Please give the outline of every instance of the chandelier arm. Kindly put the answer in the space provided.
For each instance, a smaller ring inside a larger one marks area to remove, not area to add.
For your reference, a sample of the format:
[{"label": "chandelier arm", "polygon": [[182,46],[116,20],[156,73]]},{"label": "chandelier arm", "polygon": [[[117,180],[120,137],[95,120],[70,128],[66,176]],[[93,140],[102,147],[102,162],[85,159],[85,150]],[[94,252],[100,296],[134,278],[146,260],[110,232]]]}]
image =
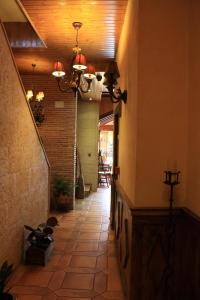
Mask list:
[{"label": "chandelier arm", "polygon": [[127,100],[127,90],[124,90],[123,93],[119,87],[117,90],[117,95],[115,94],[113,85],[110,85],[106,87],[108,89],[110,96],[110,98],[113,103],[117,103],[121,101],[123,101],[125,104]]},{"label": "chandelier arm", "polygon": [[87,88],[85,89],[82,88],[81,83],[79,86],[80,91],[83,93],[88,93],[90,90],[92,80],[90,79],[86,79],[87,84]]},{"label": "chandelier arm", "polygon": [[63,89],[61,82],[65,79],[58,77],[56,78],[58,86],[60,91],[63,92],[70,93],[71,91],[71,86],[67,86],[64,88]]}]

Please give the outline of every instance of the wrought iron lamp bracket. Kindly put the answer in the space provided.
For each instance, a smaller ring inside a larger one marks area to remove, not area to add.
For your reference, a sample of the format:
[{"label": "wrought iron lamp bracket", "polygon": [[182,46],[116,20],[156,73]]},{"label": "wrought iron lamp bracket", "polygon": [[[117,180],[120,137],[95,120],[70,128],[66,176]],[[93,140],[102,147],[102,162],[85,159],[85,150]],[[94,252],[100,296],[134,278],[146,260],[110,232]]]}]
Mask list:
[{"label": "wrought iron lamp bracket", "polygon": [[112,102],[113,103],[120,103],[118,102],[123,101],[125,104],[127,101],[127,90],[124,90],[123,93],[119,87],[116,91],[116,94],[115,94],[113,85],[110,85],[105,87],[108,89],[110,95],[110,99]]}]

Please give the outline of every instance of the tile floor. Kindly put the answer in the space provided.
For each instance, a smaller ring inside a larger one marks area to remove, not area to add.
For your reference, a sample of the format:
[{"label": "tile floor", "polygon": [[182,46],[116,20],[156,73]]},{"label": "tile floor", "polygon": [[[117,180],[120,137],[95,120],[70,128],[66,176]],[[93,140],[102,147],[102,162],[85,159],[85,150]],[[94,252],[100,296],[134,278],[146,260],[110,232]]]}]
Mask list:
[{"label": "tile floor", "polygon": [[97,193],[94,193],[84,200],[77,200],[76,209],[59,216],[59,226],[55,228],[54,237],[55,243],[53,252],[46,266],[26,266],[20,264],[11,280],[12,292],[17,295],[17,300],[103,300],[107,299],[112,300],[123,300],[123,296],[116,256],[114,244],[114,237],[113,232],[109,230],[110,190],[101,188]]}]

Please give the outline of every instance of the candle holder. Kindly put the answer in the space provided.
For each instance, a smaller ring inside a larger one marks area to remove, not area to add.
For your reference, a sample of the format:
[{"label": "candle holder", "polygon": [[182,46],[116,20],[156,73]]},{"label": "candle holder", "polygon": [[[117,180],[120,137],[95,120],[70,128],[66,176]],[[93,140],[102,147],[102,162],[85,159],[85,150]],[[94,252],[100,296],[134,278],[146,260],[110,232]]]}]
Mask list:
[{"label": "candle holder", "polygon": [[[176,224],[174,216],[174,211],[173,207],[174,199],[173,197],[174,187],[180,183],[179,176],[181,171],[177,171],[165,170],[164,173],[164,178],[163,183],[169,186],[170,188],[169,203],[168,214],[164,220],[164,221],[156,231],[151,238],[150,246],[148,251],[147,260],[147,268],[150,280],[151,280],[152,274],[150,267],[153,262],[154,265],[155,255],[159,249],[162,256],[163,262],[162,269],[159,274],[159,280],[157,281],[155,293],[152,299],[159,300],[169,300],[173,298],[174,291],[175,287],[173,283],[175,262],[175,255],[176,229]],[[152,280],[152,285],[155,284]]]},{"label": "candle holder", "polygon": [[180,171],[174,171],[166,170],[168,171],[164,171],[164,178],[165,178],[163,183],[170,186],[170,194],[169,203],[170,203],[169,207],[170,211],[172,210],[173,206],[173,192],[174,186],[180,183],[179,180]]},{"label": "candle holder", "polygon": [[173,287],[172,280],[174,268],[174,253],[175,245],[176,229],[176,225],[174,221],[173,210],[173,204],[174,200],[173,197],[174,187],[181,182],[179,180],[180,171],[174,171],[166,170],[168,171],[164,171],[164,178],[165,178],[163,183],[170,186],[169,208],[169,218],[165,229],[166,239],[165,266],[164,271],[162,276],[163,282],[164,291],[163,295],[163,299],[168,300],[171,298],[171,293],[173,293]]}]

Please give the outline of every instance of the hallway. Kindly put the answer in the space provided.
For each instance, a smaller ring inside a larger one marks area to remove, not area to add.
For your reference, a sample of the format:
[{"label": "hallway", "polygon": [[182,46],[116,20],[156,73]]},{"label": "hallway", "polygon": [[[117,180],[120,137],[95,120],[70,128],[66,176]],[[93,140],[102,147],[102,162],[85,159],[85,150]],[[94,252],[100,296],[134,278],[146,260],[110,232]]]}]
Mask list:
[{"label": "hallway", "polygon": [[110,207],[109,203],[110,195],[110,189],[98,189],[98,192],[92,194],[84,200],[77,200],[76,209],[68,213],[62,214],[59,218],[59,226],[55,228],[54,237],[55,243],[53,253],[50,258],[48,263],[45,267],[20,265],[11,280],[10,285],[12,288],[12,292],[18,296],[17,300],[69,300],[73,299],[80,300],[102,300],[106,299],[119,300],[123,299],[122,291],[116,257],[113,232],[109,231],[109,215]]}]

